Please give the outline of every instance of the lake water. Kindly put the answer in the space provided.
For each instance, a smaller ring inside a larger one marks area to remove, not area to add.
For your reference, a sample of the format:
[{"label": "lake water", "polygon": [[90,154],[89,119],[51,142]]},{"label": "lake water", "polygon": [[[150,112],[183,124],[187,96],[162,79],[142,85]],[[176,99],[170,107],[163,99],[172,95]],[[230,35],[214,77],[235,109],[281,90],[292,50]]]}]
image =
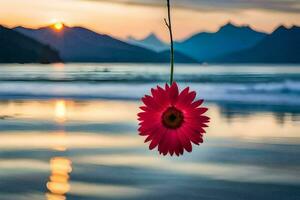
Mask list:
[{"label": "lake water", "polygon": [[168,80],[169,69],[167,65],[127,64],[57,64],[53,65],[0,65],[0,200],[63,200],[67,199],[78,200],[113,199],[140,200],[173,199],[178,200],[187,199],[271,199],[300,199],[300,66],[279,65],[275,66],[210,66],[176,65],[175,77],[181,88],[188,85],[198,93],[198,98],[205,98],[211,120],[204,142],[201,146],[194,146],[192,154],[186,153],[181,157],[163,157],[155,151],[150,151],[137,132],[137,119],[136,114],[141,103],[139,99],[153,87]]}]

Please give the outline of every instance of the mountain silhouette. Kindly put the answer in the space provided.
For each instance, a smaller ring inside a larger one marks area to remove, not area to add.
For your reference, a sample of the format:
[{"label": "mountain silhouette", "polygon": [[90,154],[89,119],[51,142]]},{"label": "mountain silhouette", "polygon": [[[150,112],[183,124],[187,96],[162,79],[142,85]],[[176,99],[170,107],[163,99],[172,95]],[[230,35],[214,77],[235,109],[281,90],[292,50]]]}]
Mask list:
[{"label": "mountain silhouette", "polygon": [[[185,55],[185,54],[182,53],[177,51],[174,51],[174,62],[179,63],[198,63],[198,61],[197,60]],[[168,62],[170,62],[170,50],[166,50],[159,52],[160,55],[165,58],[168,58]]]},{"label": "mountain silhouette", "polygon": [[[65,62],[141,62],[158,63],[169,62],[170,58],[170,52],[167,45],[158,39],[154,33],[141,40],[135,40],[140,44],[133,44],[133,38],[131,44],[117,39],[110,36],[97,33],[82,27],[71,27],[65,26],[59,31],[52,26],[43,27],[38,29],[32,29],[21,27],[10,29],[0,26],[0,43],[1,47],[0,54],[0,62],[21,63],[37,62],[44,63],[58,62],[62,60]],[[299,63],[300,35],[299,27],[294,26],[290,28],[282,26],[278,27],[272,34],[267,34],[255,31],[248,26],[243,26],[239,27],[229,23],[220,28],[216,33],[199,33],[181,42],[175,42],[175,62],[182,63],[194,63],[198,62],[219,63]],[[160,45],[160,52],[157,52]]]},{"label": "mountain silhouette", "polygon": [[127,42],[131,44],[143,47],[158,52],[166,50],[168,47],[168,45],[162,41],[153,33],[151,33],[146,37],[142,39],[139,40],[132,37],[128,37],[126,41]]},{"label": "mountain silhouette", "polygon": [[175,49],[183,53],[200,61],[204,61],[224,54],[241,50],[246,49],[257,44],[260,40],[266,36],[267,34],[255,31],[248,26],[236,26],[230,23],[220,27],[220,29],[216,32],[212,33],[204,32],[198,33],[183,41],[175,43]]},{"label": "mountain silhouette", "polygon": [[61,60],[59,56],[58,52],[50,48],[50,47],[32,39],[20,33],[13,30],[0,25],[0,63],[45,63],[60,62]]},{"label": "mountain silhouette", "polygon": [[[49,26],[37,29],[30,29],[22,27],[16,27],[15,30],[20,32],[43,43],[51,46],[60,52],[62,59],[67,62],[157,62],[155,63],[164,62],[169,62],[169,56],[163,53],[159,53],[121,41],[112,37],[94,32],[88,29],[80,27],[72,27],[64,26],[62,30],[58,31]],[[174,61],[181,62],[186,62],[188,63],[196,61],[186,56],[176,53],[177,59]]]},{"label": "mountain silhouette", "polygon": [[280,26],[271,34],[267,36],[254,46],[248,49],[241,51],[224,55],[214,59],[210,60],[211,62],[226,63],[300,63],[300,27],[294,26],[290,28],[283,27],[285,26]]}]

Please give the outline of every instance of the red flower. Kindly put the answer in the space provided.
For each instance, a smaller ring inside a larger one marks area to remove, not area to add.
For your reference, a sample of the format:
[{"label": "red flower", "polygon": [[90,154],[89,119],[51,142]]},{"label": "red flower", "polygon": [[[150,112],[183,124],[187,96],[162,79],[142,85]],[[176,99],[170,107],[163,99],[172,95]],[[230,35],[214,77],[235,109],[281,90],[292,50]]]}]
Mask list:
[{"label": "red flower", "polygon": [[189,87],[185,88],[180,94],[176,82],[174,82],[170,87],[167,83],[164,89],[158,86],[156,89],[151,89],[152,96],[146,95],[141,99],[145,105],[139,108],[144,111],[138,113],[139,126],[140,124],[139,131],[141,136],[147,136],[145,143],[150,141],[149,149],[151,150],[158,146],[158,150],[160,154],[167,155],[168,153],[172,156],[174,153],[178,156],[184,153],[184,149],[190,153],[192,150],[191,142],[197,145],[203,142],[203,133],[205,133],[204,127],[208,126],[205,124],[209,122],[209,118],[203,115],[208,109],[200,106],[203,102],[203,100],[194,101],[197,92],[189,91]]}]

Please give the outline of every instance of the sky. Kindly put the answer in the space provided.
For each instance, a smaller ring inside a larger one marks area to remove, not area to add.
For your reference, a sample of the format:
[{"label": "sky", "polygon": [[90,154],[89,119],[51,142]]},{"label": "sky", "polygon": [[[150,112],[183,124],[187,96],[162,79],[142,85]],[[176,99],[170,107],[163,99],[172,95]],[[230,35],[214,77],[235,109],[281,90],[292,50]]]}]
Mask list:
[{"label": "sky", "polygon": [[[62,22],[69,26],[83,26],[90,29],[104,34],[108,34],[118,38],[123,39],[129,36],[133,36],[140,39],[153,32],[159,36],[163,40],[168,41],[168,33],[163,20],[166,15],[166,0],[50,0],[0,0],[0,24],[10,27],[19,26],[23,26],[33,28],[50,25],[56,22]],[[172,18],[174,35],[176,40],[181,40],[197,32],[204,31],[212,32],[217,31],[219,27],[229,22],[229,21],[237,25],[248,25],[257,30],[265,32],[271,32],[278,26],[282,24],[288,26],[296,25],[300,26],[300,0],[171,0],[172,8]]]}]

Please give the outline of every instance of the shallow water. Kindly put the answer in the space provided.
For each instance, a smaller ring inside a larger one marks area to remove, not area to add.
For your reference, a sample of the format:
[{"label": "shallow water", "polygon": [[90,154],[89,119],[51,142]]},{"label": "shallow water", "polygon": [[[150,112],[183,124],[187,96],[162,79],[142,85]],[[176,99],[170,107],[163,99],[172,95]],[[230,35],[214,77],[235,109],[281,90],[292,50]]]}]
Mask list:
[{"label": "shallow water", "polygon": [[[27,68],[14,65],[13,68],[4,67],[0,79],[0,200],[38,200],[43,199],[52,200],[73,199],[78,200],[113,199],[239,199],[300,199],[300,109],[297,88],[288,91],[282,90],[263,92],[252,99],[234,98],[238,95],[249,94],[250,90],[236,90],[224,100],[211,98],[205,103],[209,108],[209,115],[212,119],[203,145],[193,147],[192,154],[186,153],[181,157],[162,157],[155,151],[149,151],[142,138],[137,133],[136,113],[140,104],[138,97],[161,80],[126,82],[105,82],[101,81],[89,82],[58,80],[60,81],[21,80],[4,80],[4,73],[13,76],[26,72],[25,78],[34,73],[46,75],[40,66]],[[209,97],[210,92],[204,94],[201,80],[192,83],[182,80],[180,84],[191,84],[193,88]],[[232,69],[220,68],[209,69],[213,80],[215,71],[219,73],[240,74]],[[262,83],[248,79],[241,81],[230,81],[231,88],[241,84],[251,85]],[[226,95],[228,90],[223,90],[222,86],[226,81],[219,83],[212,81],[206,83],[212,84]],[[262,68],[261,74],[273,74],[280,76],[273,71],[277,67]],[[58,72],[66,75],[66,68],[70,71],[78,71],[69,66]],[[37,84],[27,92],[19,87],[29,87],[30,84]],[[249,74],[250,68],[245,66],[243,74]],[[300,80],[283,79],[285,82],[292,81],[296,82]],[[288,72],[295,78],[297,73]],[[66,95],[70,91],[73,86],[73,93]],[[135,89],[131,94],[130,86]],[[86,94],[95,94],[95,89],[97,95],[91,96]],[[166,69],[155,69],[161,72]],[[46,67],[46,71],[54,70]],[[4,84],[10,85],[9,90]],[[270,98],[273,101],[263,101]],[[54,88],[51,92],[48,87]],[[292,66],[291,69],[299,69]],[[86,90],[95,87],[90,91]]]},{"label": "shallow water", "polygon": [[[163,84],[169,80],[169,68],[167,65],[107,64],[55,64],[53,65],[0,65],[0,95],[1,99],[63,98],[80,99],[97,99],[101,98],[116,99],[139,99],[152,87],[158,84]],[[266,65],[254,66],[217,66],[177,65],[175,71],[175,80],[180,83],[181,87],[189,86],[198,92],[199,97],[204,98],[209,101],[224,103],[238,103],[255,104],[269,106],[279,105],[300,107],[300,67],[296,65],[286,65],[270,66]]]}]

